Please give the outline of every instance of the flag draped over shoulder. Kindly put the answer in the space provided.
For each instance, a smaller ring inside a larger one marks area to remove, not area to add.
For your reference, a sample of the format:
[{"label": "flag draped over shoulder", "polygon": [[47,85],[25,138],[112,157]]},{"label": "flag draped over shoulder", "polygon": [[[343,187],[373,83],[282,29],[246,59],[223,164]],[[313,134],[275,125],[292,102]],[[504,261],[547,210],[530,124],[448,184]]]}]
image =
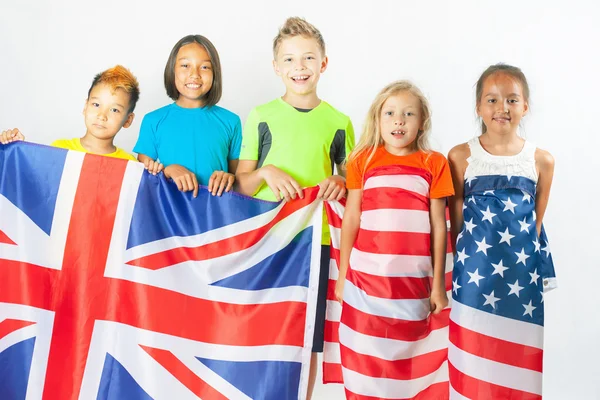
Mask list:
[{"label": "flag draped over shoulder", "polygon": [[[347,399],[448,399],[449,393],[447,356],[449,308],[434,316],[429,313],[429,297],[433,272],[430,248],[429,191],[431,176],[422,169],[398,166],[374,168],[366,174],[363,192],[360,229],[350,259],[350,265],[344,289],[344,312],[335,298],[334,289],[338,274],[341,225],[344,208],[343,202],[328,202],[326,206],[332,236],[330,275],[327,308],[323,376],[324,383],[344,383]],[[452,264],[451,246],[448,242],[445,279],[447,291],[451,288]]]},{"label": "flag draped over shoulder", "polygon": [[305,199],[284,203],[264,202],[229,192],[215,198],[204,188],[194,200],[190,193],[181,193],[161,175],[150,176],[139,163],[30,144],[18,143],[0,147],[0,393],[2,398],[53,399],[304,399],[306,395],[316,304],[320,252],[322,204],[316,200],[317,188],[307,189]]}]

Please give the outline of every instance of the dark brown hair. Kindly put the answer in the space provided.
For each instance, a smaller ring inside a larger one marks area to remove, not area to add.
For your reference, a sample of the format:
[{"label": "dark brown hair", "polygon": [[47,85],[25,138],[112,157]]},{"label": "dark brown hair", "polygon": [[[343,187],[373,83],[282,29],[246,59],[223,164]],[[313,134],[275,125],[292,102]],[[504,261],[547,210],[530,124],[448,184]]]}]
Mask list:
[{"label": "dark brown hair", "polygon": [[139,98],[140,91],[138,82],[135,76],[126,68],[120,65],[114,67],[106,70],[96,75],[88,91],[88,99],[94,87],[100,84],[106,84],[114,91],[117,89],[121,89],[129,94],[129,107],[128,112],[130,113],[134,111],[137,102]]},{"label": "dark brown hair", "polygon": [[179,40],[172,49],[165,67],[164,74],[164,82],[166,91],[168,96],[175,101],[179,98],[180,94],[176,88],[175,79],[175,66],[177,55],[181,47],[189,44],[196,43],[205,48],[211,60],[213,73],[213,80],[211,88],[203,98],[205,106],[212,106],[218,103],[222,94],[222,73],[220,61],[218,53],[211,41],[202,35],[188,35]]},{"label": "dark brown hair", "polygon": [[[478,106],[481,100],[484,82],[489,77],[495,74],[503,73],[510,76],[518,81],[522,87],[524,99],[529,104],[530,93],[529,86],[526,78],[520,68],[502,63],[489,66],[482,74],[476,84],[476,107]],[[482,134],[487,132],[487,128],[483,122],[481,124]]]}]

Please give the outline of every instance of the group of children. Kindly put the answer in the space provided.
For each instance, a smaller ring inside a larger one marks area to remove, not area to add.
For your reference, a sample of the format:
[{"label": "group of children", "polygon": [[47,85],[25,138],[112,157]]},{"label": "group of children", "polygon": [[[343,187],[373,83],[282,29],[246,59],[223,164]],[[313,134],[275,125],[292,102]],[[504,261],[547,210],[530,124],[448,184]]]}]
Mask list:
[{"label": "group of children", "polygon": [[[177,42],[170,53],[164,72],[164,82],[168,96],[175,101],[144,116],[134,151],[149,173],[161,173],[175,183],[179,190],[197,195],[200,185],[205,185],[214,196],[232,190],[264,200],[289,201],[303,197],[303,188],[320,185],[319,199],[338,200],[347,197],[342,225],[340,271],[334,295],[342,304],[347,271],[352,269],[351,254],[361,223],[365,177],[378,168],[399,165],[425,171],[430,178],[427,197],[431,231],[431,260],[433,279],[430,292],[430,312],[437,314],[448,305],[444,279],[446,244],[446,204],[449,199],[453,244],[470,230],[463,219],[465,179],[479,175],[524,175],[535,183],[535,230],[539,234],[551,186],[554,162],[550,154],[534,147],[518,135],[518,126],[528,110],[529,90],[525,77],[518,68],[502,64],[490,66],[477,82],[476,111],[482,122],[482,136],[452,148],[447,158],[429,148],[431,113],[427,100],[418,88],[406,81],[392,82],[378,94],[369,110],[357,147],[351,120],[317,96],[317,85],[328,64],[324,39],[319,30],[301,18],[288,18],[273,42],[273,68],[285,85],[285,95],[251,110],[243,129],[237,115],[217,105],[221,97],[223,80],[219,56],[213,44],[202,35],[189,35]],[[112,143],[120,128],[128,128],[132,123],[139,92],[137,79],[125,67],[117,66],[97,75],[92,82],[84,108],[86,131],[82,138],[54,141],[53,146],[130,160],[136,159]],[[315,381],[317,366],[316,353],[322,352],[329,259],[329,227],[324,217],[317,313],[308,393],[310,398]],[[0,143],[5,144],[25,138],[18,128],[1,132]],[[455,269],[455,278],[460,282],[462,271]]]}]

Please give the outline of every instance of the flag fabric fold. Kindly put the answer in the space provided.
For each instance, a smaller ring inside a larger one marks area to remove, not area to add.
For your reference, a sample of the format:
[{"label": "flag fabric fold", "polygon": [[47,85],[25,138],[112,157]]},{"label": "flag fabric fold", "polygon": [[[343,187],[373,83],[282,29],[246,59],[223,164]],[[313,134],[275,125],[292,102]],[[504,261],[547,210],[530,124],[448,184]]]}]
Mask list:
[{"label": "flag fabric fold", "polygon": [[550,249],[543,225],[539,236],[536,227],[535,199],[537,183],[523,176],[488,175],[469,178],[465,183],[464,225],[457,239],[453,286],[453,306],[450,316],[449,372],[453,398],[492,399],[542,399],[542,386],[544,307],[544,293],[556,287],[556,280]]},{"label": "flag fabric fold", "polygon": [[[429,300],[433,273],[430,248],[429,195],[431,177],[428,172],[418,168],[398,166],[386,166],[367,171],[363,192],[360,227],[350,258],[350,265],[346,278],[343,307],[335,300],[334,289],[338,274],[341,223],[344,206],[343,202],[329,202],[326,206],[332,238],[332,255],[328,296],[323,374],[324,383],[344,383],[347,399],[448,399],[448,308],[437,315],[431,315]],[[449,244],[446,268],[446,289],[450,288],[452,258]]]},{"label": "flag fabric fold", "polygon": [[181,192],[160,173],[157,177],[147,173],[139,163],[25,143],[0,146],[0,392],[4,398],[49,399],[303,399],[306,395],[315,316],[320,254],[322,203],[315,198],[319,188],[306,189],[306,198],[286,203],[265,202],[230,192],[216,198],[202,187],[197,198]]}]

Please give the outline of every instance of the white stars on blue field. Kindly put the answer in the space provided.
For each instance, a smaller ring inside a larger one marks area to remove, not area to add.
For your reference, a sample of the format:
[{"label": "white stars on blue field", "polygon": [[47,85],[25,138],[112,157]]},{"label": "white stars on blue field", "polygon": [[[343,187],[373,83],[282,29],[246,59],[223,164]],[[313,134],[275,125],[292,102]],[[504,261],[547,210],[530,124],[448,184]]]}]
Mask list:
[{"label": "white stars on blue field", "polygon": [[459,236],[452,283],[452,292],[455,299],[463,304],[488,312],[518,320],[543,325],[543,306],[542,281],[554,275],[549,249],[544,232],[538,236],[536,227],[535,202],[535,183],[527,178],[512,176],[508,182],[507,176],[478,176],[470,179],[465,186],[465,198],[463,214],[463,228]]}]

